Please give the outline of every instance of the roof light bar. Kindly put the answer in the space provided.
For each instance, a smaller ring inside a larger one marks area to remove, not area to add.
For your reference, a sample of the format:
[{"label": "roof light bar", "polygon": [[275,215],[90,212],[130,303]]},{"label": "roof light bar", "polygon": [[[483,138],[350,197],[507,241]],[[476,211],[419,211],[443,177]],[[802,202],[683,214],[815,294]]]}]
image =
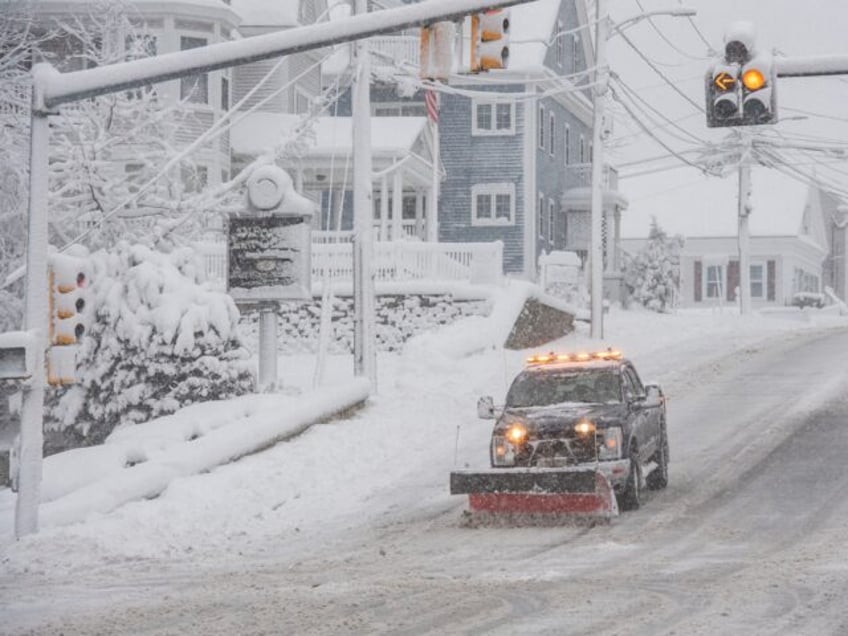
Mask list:
[{"label": "roof light bar", "polygon": [[547,354],[540,354],[534,355],[526,359],[526,364],[531,365],[544,364],[560,362],[584,362],[594,360],[620,360],[623,356],[622,351],[610,349],[600,351],[590,352],[559,353],[551,352]]}]

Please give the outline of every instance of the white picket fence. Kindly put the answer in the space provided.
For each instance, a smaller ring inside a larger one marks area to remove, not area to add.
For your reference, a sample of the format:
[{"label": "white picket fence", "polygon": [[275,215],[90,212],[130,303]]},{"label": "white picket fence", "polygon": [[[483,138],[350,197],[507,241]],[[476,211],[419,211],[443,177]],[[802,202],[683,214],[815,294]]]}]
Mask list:
[{"label": "white picket fence", "polygon": [[[499,241],[487,243],[434,243],[415,241],[394,241],[390,242],[376,242],[374,248],[374,264],[375,282],[445,281],[450,282],[466,282],[478,284],[496,284],[502,281],[503,272],[503,243]],[[332,283],[353,283],[353,244],[349,242],[335,243],[312,243],[312,283],[319,283],[327,280]],[[207,279],[224,287],[226,283],[226,243],[195,243],[195,249],[202,255]]]}]

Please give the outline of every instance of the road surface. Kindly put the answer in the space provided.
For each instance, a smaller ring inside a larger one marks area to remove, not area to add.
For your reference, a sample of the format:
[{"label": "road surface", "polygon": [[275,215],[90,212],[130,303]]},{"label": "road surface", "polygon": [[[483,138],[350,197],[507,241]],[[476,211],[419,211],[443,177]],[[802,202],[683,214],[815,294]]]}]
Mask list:
[{"label": "road surface", "polygon": [[775,340],[696,368],[667,371],[659,359],[641,366],[644,378],[663,377],[669,395],[670,485],[666,491],[649,494],[641,509],[597,527],[468,528],[461,523],[464,500],[446,497],[421,500],[409,474],[373,497],[384,513],[330,526],[318,535],[298,536],[297,530],[211,561],[175,550],[172,559],[139,559],[82,570],[55,571],[43,564],[0,586],[0,633],[9,634],[468,634],[848,634],[848,461],[848,377],[843,369],[848,333],[833,331]]}]

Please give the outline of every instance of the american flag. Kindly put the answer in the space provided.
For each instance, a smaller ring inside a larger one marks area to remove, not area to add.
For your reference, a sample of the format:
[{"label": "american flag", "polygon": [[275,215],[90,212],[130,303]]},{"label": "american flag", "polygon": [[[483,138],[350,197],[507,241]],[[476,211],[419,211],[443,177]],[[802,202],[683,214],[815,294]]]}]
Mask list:
[{"label": "american flag", "polygon": [[427,89],[425,92],[425,102],[428,119],[432,122],[438,124],[439,118],[439,98],[437,92],[431,89]]}]

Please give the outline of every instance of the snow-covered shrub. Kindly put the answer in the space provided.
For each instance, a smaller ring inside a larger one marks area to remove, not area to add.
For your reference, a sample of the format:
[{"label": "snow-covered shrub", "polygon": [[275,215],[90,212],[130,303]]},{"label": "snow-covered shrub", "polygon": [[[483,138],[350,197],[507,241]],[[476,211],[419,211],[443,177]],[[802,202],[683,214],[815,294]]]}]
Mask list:
[{"label": "snow-covered shrub", "polygon": [[63,439],[76,445],[99,443],[119,424],[143,422],[195,402],[228,398],[254,390],[254,379],[248,351],[242,347],[237,332],[239,314],[231,298],[222,292],[211,291],[201,283],[193,252],[184,248],[165,255],[143,246],[121,242],[112,250],[93,253],[89,295],[93,302],[89,314],[89,328],[82,340],[78,358],[78,384],[51,393],[48,403],[48,430],[61,431]]},{"label": "snow-covered shrub", "polygon": [[683,244],[683,238],[679,236],[669,237],[653,217],[648,242],[644,249],[631,260],[625,269],[625,282],[631,299],[641,304],[647,309],[658,312],[667,312],[674,308],[679,293],[680,277],[680,261],[679,252]]}]

